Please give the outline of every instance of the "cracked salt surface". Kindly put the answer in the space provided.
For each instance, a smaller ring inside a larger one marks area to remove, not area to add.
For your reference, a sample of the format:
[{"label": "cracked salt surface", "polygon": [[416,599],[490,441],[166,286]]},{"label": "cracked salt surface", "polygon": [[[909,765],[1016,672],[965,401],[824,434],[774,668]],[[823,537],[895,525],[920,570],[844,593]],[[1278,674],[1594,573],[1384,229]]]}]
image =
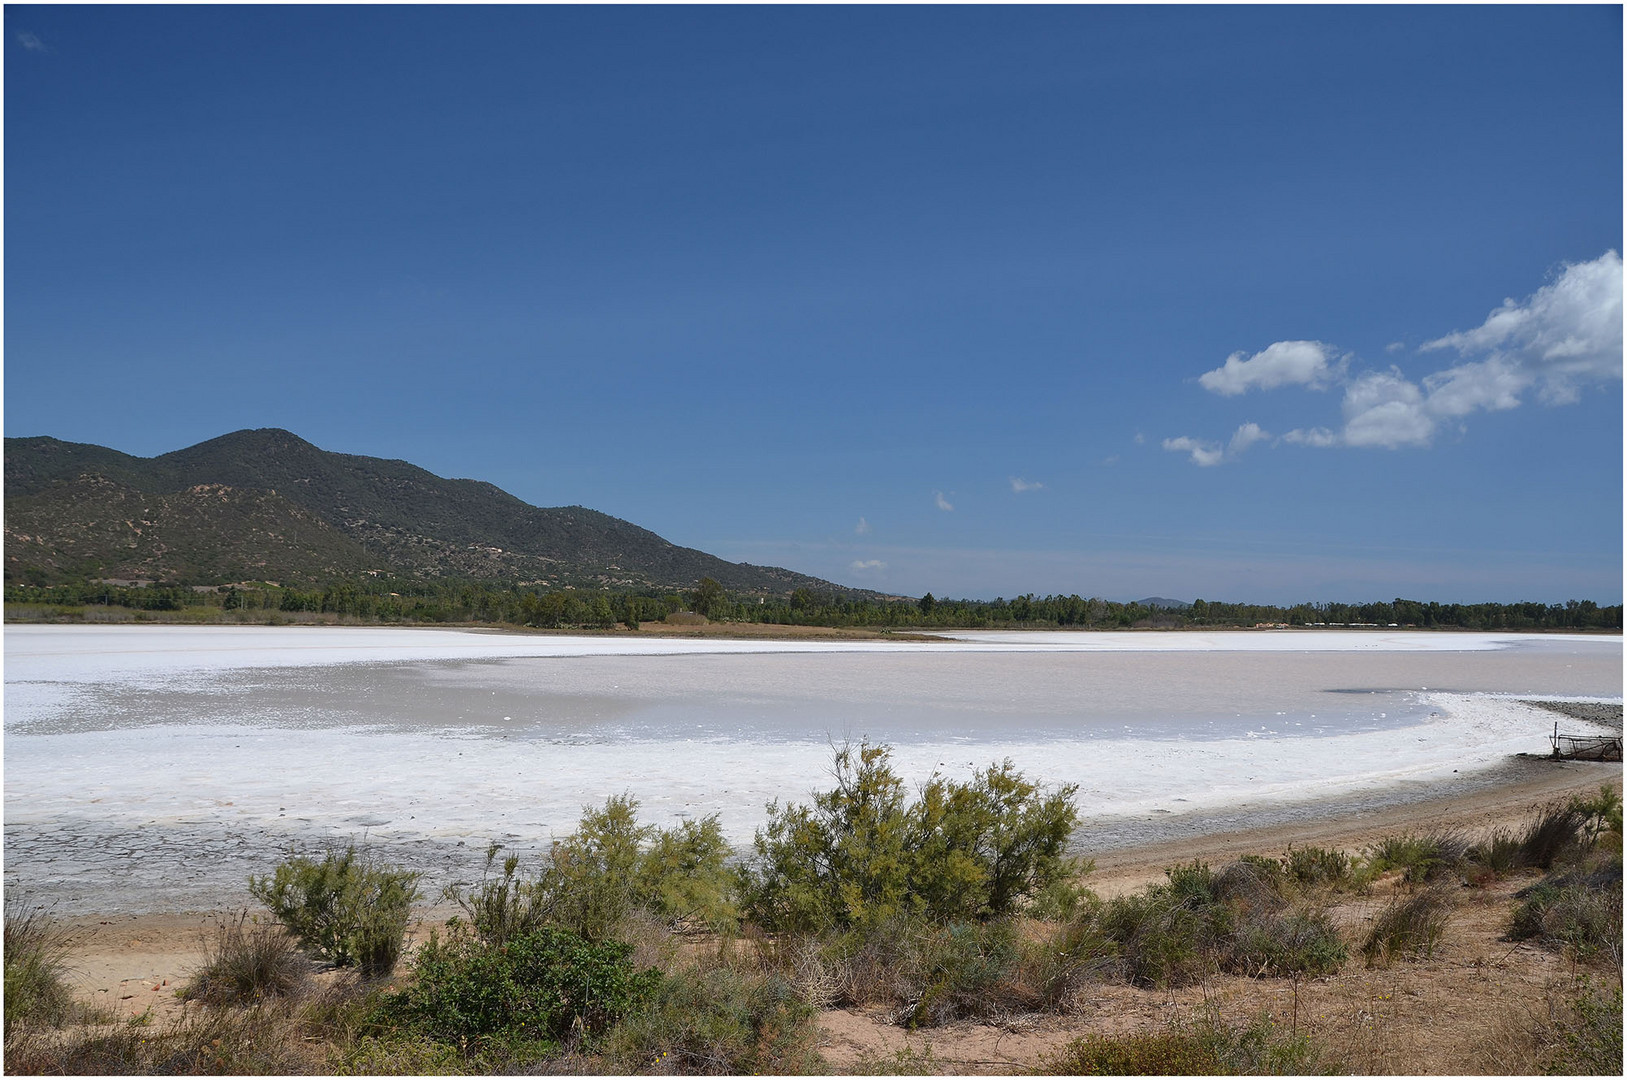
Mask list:
[{"label": "cracked salt surface", "polygon": [[1433,634],[976,634],[938,643],[660,641],[443,631],[324,628],[6,627],[6,885],[80,911],[179,910],[243,902],[245,875],[266,870],[286,848],[361,838],[429,875],[431,888],[474,872],[489,839],[534,854],[572,827],[583,806],[628,791],[653,823],[717,812],[733,842],[748,842],[770,799],[796,800],[827,784],[831,742],[866,737],[894,744],[897,770],[912,784],[937,771],[959,776],[1003,757],[1045,783],[1079,783],[1081,812],[1096,825],[1237,812],[1312,798],[1390,799],[1399,790],[1493,765],[1515,752],[1544,752],[1553,717],[1519,698],[1621,699],[1621,639]]}]

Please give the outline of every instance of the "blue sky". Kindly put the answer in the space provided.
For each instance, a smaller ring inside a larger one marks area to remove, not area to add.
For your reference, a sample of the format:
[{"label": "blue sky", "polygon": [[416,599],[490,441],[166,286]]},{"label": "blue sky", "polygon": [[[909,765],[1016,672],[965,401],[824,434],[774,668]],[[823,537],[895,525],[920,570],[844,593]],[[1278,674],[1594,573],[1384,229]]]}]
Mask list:
[{"label": "blue sky", "polygon": [[283,426],[330,450],[407,459],[441,475],[484,478],[537,505],[586,504],[717,554],[908,595],[1010,596],[1025,592],[1250,600],[1622,600],[1622,16],[1619,7],[1083,8],[7,7],[5,11],[5,428],[155,455],[244,427]]}]

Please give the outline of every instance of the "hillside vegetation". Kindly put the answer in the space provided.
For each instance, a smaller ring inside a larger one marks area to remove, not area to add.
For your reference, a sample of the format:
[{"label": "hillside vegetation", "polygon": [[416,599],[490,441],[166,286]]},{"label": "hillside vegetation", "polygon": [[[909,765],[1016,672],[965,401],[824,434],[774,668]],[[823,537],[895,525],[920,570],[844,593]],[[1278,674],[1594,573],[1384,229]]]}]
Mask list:
[{"label": "hillside vegetation", "polygon": [[644,528],[581,506],[538,508],[482,481],[441,478],[408,462],[326,452],[285,430],[261,429],[238,432],[154,458],[137,458],[108,448],[42,437],[5,439],[6,583],[44,585],[91,579],[150,580],[158,583],[213,584],[253,580],[309,587],[366,573],[415,580],[456,579],[561,587],[688,588],[705,576],[742,593],[784,595],[801,586],[851,593],[831,583],[782,569],[731,563],[703,552],[675,545]]}]

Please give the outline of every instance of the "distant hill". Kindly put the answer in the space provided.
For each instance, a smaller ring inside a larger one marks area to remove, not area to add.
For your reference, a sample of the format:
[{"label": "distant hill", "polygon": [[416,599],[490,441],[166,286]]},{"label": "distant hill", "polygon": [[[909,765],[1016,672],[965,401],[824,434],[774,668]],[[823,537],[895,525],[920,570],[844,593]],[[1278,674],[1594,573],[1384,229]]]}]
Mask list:
[{"label": "distant hill", "polygon": [[1185,601],[1160,597],[1150,597],[1134,602],[1141,607],[1180,610],[1192,607],[1192,603]]},{"label": "distant hill", "polygon": [[800,587],[847,595],[872,595],[784,569],[729,562],[695,549],[680,547],[636,525],[584,507],[537,508],[484,481],[442,478],[404,461],[327,452],[282,429],[243,430],[154,458],[134,457],[109,448],[42,437],[5,439],[5,573],[7,582],[47,583],[88,577],[135,578],[203,584],[255,580],[309,584],[370,571],[403,577],[454,578],[553,585],[688,588],[708,576],[735,592],[784,595]]}]

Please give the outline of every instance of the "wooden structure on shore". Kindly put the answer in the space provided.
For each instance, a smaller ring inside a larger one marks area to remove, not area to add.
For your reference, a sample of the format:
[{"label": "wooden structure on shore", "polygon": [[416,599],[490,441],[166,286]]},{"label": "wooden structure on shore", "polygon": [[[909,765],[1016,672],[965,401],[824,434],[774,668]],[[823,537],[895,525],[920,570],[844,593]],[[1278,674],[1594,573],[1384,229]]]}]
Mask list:
[{"label": "wooden structure on shore", "polygon": [[1552,757],[1556,759],[1606,761],[1623,761],[1623,740],[1621,736],[1580,736],[1560,734],[1557,721],[1550,741],[1553,748]]}]

